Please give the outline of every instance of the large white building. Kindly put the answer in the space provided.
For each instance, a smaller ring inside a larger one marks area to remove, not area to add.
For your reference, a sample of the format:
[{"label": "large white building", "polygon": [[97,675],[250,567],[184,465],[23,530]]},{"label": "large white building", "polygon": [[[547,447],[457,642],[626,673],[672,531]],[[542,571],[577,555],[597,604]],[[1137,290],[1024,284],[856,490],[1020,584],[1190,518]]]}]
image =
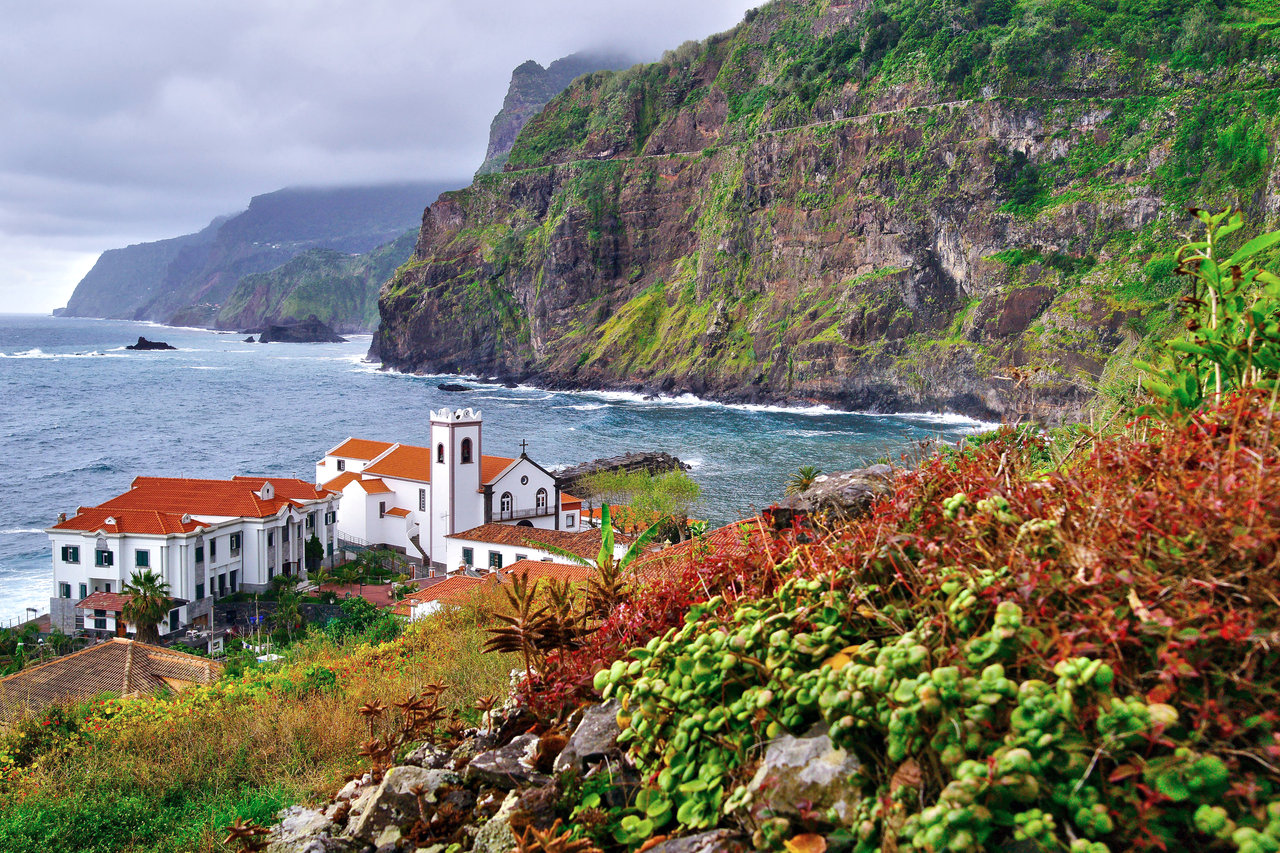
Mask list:
[{"label": "large white building", "polygon": [[207,627],[213,602],[219,597],[241,591],[265,591],[275,575],[305,574],[305,543],[314,534],[326,547],[326,554],[333,555],[340,495],[293,478],[236,477],[231,480],[213,480],[137,477],[129,491],[95,507],[82,508],[46,531],[51,539],[53,570],[52,625],[69,633],[75,629],[122,635],[130,629],[118,618],[125,599],[120,593],[134,571],[152,569],[168,584],[174,606],[159,631],[164,635],[190,626]]},{"label": "large white building", "polygon": [[448,568],[457,545],[449,537],[491,523],[573,532],[581,527],[581,500],[561,493],[553,476],[523,453],[517,458],[484,455],[482,451],[482,420],[481,411],[443,409],[430,415],[430,446],[419,446],[350,438],[330,450],[316,465],[316,482],[325,489],[343,494],[338,514],[339,539],[358,546],[386,547],[436,568]]}]

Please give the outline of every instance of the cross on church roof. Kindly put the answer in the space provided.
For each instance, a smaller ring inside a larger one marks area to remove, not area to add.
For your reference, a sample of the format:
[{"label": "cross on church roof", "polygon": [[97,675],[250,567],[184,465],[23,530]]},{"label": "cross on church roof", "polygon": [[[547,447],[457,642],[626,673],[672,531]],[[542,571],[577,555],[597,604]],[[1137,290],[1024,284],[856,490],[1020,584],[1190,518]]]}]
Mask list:
[{"label": "cross on church roof", "polygon": [[523,440],[519,443],[522,449],[522,455],[527,455],[527,447],[528,445],[527,440]]}]

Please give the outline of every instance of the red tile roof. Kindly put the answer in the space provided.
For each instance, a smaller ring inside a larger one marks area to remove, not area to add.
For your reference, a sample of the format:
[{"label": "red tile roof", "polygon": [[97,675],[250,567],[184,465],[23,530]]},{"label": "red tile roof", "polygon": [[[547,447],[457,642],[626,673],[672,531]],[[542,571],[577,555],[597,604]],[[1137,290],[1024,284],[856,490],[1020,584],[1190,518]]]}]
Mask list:
[{"label": "red tile roof", "polygon": [[118,533],[145,535],[164,535],[193,532],[209,525],[187,517],[183,513],[142,510],[99,508],[82,508],[77,515],[54,526],[54,530]]},{"label": "red tile roof", "polygon": [[512,458],[493,456],[483,456],[481,460],[481,472],[480,479],[482,484],[489,484],[498,479],[516,460]]},{"label": "red tile roof", "polygon": [[360,479],[361,473],[354,471],[346,471],[322,485],[325,490],[335,492],[340,491],[347,485],[354,480]]},{"label": "red tile roof", "polygon": [[[582,532],[572,532],[490,523],[446,537],[452,539],[539,549],[541,545],[551,545],[594,561],[600,550],[602,542],[600,530],[590,530]],[[616,541],[621,544],[628,540],[617,536]]]},{"label": "red tile roof", "polygon": [[384,453],[394,445],[392,443],[354,438],[349,438],[341,444],[328,452],[327,456],[348,458],[369,461]]},{"label": "red tile roof", "polygon": [[583,582],[589,579],[595,571],[595,567],[535,560],[520,560],[502,570],[504,580],[513,575],[524,575],[529,580],[553,579],[558,581]]},{"label": "red tile roof", "polygon": [[111,593],[98,591],[93,593],[75,605],[76,609],[100,609],[117,613],[122,612],[125,606],[131,599],[130,595],[119,593]]},{"label": "red tile roof", "polygon": [[[129,491],[97,506],[101,510],[135,510],[215,516],[265,518],[276,514],[282,507],[326,498],[330,493],[312,484],[290,478],[236,477],[230,480],[136,477]],[[274,497],[267,501],[258,495],[267,481],[274,487]]]},{"label": "red tile roof", "polygon": [[403,444],[397,444],[374,462],[365,468],[366,473],[422,482],[430,482],[431,452],[429,448]]},{"label": "red tile roof", "polygon": [[89,699],[104,693],[125,695],[150,694],[194,684],[210,684],[221,675],[222,664],[200,657],[126,639],[115,638],[41,665],[26,669],[0,680],[0,716],[13,720],[29,713],[38,713],[55,704]]},{"label": "red tile roof", "polygon": [[767,535],[760,518],[752,518],[709,531],[702,536],[682,542],[636,560],[631,567],[640,577],[651,577],[679,570],[689,564],[698,562],[710,553],[719,556],[744,556],[761,549]]},{"label": "red tile roof", "polygon": [[362,479],[357,481],[359,486],[368,494],[380,494],[391,493],[393,490],[381,479],[374,478],[372,479]]},{"label": "red tile roof", "polygon": [[395,605],[392,612],[404,616],[410,616],[412,603],[428,603],[438,601],[442,603],[458,603],[463,601],[478,587],[492,578],[483,579],[462,575],[455,575],[409,595]]},{"label": "red tile roof", "polygon": [[406,509],[398,507],[393,507],[386,510],[384,514],[401,518],[406,518],[410,515],[410,511]]}]

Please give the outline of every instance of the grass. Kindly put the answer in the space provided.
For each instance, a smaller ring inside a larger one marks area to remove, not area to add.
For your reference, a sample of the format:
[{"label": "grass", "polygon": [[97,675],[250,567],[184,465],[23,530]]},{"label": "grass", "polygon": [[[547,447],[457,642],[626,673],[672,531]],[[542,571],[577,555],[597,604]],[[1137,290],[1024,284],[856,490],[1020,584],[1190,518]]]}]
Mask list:
[{"label": "grass", "polygon": [[471,606],[440,613],[409,625],[399,639],[375,646],[358,640],[340,644],[318,632],[289,650],[285,663],[274,669],[255,669],[179,695],[125,701],[107,698],[74,708],[46,713],[13,726],[5,736],[0,761],[0,849],[16,853],[52,851],[210,853],[220,849],[221,829],[239,817],[266,823],[284,805],[325,799],[363,765],[357,753],[369,732],[357,709],[367,701],[397,702],[431,682],[446,684],[445,702],[474,724],[476,699],[505,692],[511,662],[502,655],[480,655],[489,619],[483,607]]}]

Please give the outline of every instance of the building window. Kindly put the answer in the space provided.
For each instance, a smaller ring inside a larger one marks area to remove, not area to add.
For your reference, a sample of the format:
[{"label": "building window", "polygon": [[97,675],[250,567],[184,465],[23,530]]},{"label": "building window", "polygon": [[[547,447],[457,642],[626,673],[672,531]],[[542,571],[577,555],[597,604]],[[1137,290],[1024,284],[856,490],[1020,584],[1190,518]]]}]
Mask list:
[{"label": "building window", "polygon": [[63,546],[61,550],[61,554],[63,562],[68,563],[78,564],[80,560],[78,546]]},{"label": "building window", "polygon": [[208,542],[208,549],[209,559],[211,562],[216,561],[216,538],[211,537]]},{"label": "building window", "polygon": [[80,600],[87,598],[88,594],[88,588],[86,583],[80,583],[79,586],[79,596]]},{"label": "building window", "polygon": [[445,446],[443,443],[439,443],[437,447],[437,451],[436,458],[437,463],[443,464],[445,460]]},{"label": "building window", "polygon": [[108,593],[112,592],[111,587],[111,583],[108,582],[104,584],[104,591]]},{"label": "building window", "polygon": [[195,563],[204,563],[204,549],[202,545],[197,545],[195,549]]},{"label": "building window", "polygon": [[106,623],[106,611],[102,609],[96,609],[94,612],[94,628],[98,630],[105,630],[107,626]]},{"label": "building window", "polygon": [[379,503],[379,518],[385,517],[386,511],[386,503],[387,502],[383,501]]},{"label": "building window", "polygon": [[515,561],[518,562],[528,560],[528,554],[521,554],[517,553],[515,556]]},{"label": "building window", "polygon": [[149,568],[150,564],[149,559],[149,551],[140,549],[135,551],[135,566],[138,568]]},{"label": "building window", "polygon": [[205,596],[205,587],[203,582],[196,584],[196,601],[203,599]]},{"label": "building window", "polygon": [[346,465],[345,460],[341,459],[336,460],[337,471],[341,472],[345,471]]},{"label": "building window", "polygon": [[225,596],[227,589],[227,576],[224,574],[218,576],[217,580],[218,582],[218,596]]},{"label": "building window", "polygon": [[462,561],[464,565],[469,566],[474,565],[474,550],[471,548],[462,548]]},{"label": "building window", "polygon": [[275,571],[274,567],[268,567],[268,579],[269,581],[273,579],[275,575]]},{"label": "building window", "polygon": [[461,443],[460,454],[462,464],[468,464],[472,463],[472,443],[470,438],[464,438]]},{"label": "building window", "polygon": [[98,567],[108,567],[113,566],[113,553],[109,550],[105,550],[99,549],[95,551],[95,565]]},{"label": "building window", "polygon": [[330,525],[334,524],[336,521],[336,512],[330,511],[325,514],[325,524]]},{"label": "building window", "polygon": [[274,531],[267,531],[267,547],[274,547]]},{"label": "building window", "polygon": [[231,557],[236,557],[240,555],[242,538],[240,533],[234,533],[229,536],[230,553]]},{"label": "building window", "polygon": [[233,570],[229,575],[229,585],[231,593],[234,594],[238,588],[238,572]]},{"label": "building window", "polygon": [[496,570],[502,568],[503,560],[501,552],[493,551],[489,551],[489,566]]},{"label": "building window", "polygon": [[427,508],[426,506],[427,500],[427,493],[426,489],[419,489],[419,512],[425,512]]},{"label": "building window", "polygon": [[509,492],[504,492],[500,499],[500,513],[505,516],[513,512],[513,495]]},{"label": "building window", "polygon": [[71,596],[71,585],[66,582],[59,582],[59,597],[69,599]]},{"label": "building window", "polygon": [[169,631],[172,632],[177,630],[179,626],[179,609],[174,609],[169,612]]},{"label": "building window", "polygon": [[312,512],[307,515],[306,520],[306,530],[313,530],[315,526],[316,513]]},{"label": "building window", "polygon": [[565,517],[565,524],[566,528],[571,528],[575,527],[575,516],[571,514],[567,514]]},{"label": "building window", "polygon": [[541,488],[536,492],[535,501],[536,508],[540,511],[544,511],[547,509],[548,501],[548,493],[545,488]]}]

